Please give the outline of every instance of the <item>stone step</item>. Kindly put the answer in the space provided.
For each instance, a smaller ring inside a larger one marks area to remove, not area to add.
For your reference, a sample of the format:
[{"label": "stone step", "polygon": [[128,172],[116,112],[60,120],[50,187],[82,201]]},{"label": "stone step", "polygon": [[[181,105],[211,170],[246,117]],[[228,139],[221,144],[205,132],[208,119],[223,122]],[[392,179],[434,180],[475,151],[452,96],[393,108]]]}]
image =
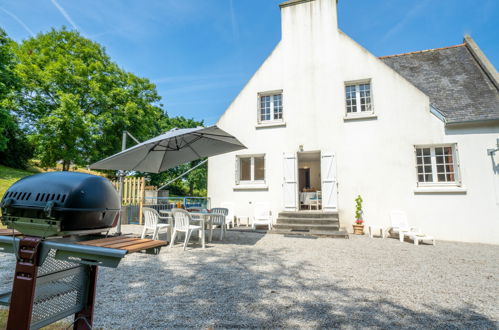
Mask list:
[{"label": "stone step", "polygon": [[328,231],[312,230],[307,232],[291,231],[292,230],[277,229],[274,227],[275,228],[270,231],[267,232],[270,234],[279,234],[287,236],[293,236],[316,237],[320,237],[339,238],[343,238],[348,239],[349,237],[348,233],[344,230],[332,231]]},{"label": "stone step", "polygon": [[304,224],[275,224],[274,227],[276,229],[290,230],[297,231],[309,231],[313,230],[318,231],[338,231],[339,229],[339,225],[324,225]]},{"label": "stone step", "polygon": [[323,224],[330,224],[335,225],[339,224],[339,220],[338,219],[330,218],[303,218],[283,217],[279,217],[276,221],[277,224],[318,224],[316,225]]},{"label": "stone step", "polygon": [[338,219],[339,217],[337,212],[333,212],[311,211],[301,211],[297,212],[285,211],[278,214],[278,218],[298,218],[305,219],[303,218],[312,219],[316,219],[329,218]]}]

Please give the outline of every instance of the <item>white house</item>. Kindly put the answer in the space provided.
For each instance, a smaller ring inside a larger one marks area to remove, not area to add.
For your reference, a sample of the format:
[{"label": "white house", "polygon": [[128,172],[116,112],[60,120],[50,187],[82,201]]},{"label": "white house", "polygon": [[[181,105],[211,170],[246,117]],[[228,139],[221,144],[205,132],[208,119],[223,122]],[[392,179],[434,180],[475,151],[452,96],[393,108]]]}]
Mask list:
[{"label": "white house", "polygon": [[350,230],[354,219],[355,198],[360,194],[364,201],[364,218],[366,224],[389,225],[389,211],[402,210],[407,214],[410,224],[439,239],[499,244],[499,153],[487,150],[499,148],[499,74],[471,38],[466,36],[463,44],[444,48],[378,58],[365,49],[338,29],[336,0],[293,0],[281,3],[282,39],[216,124],[238,138],[249,149],[209,158],[208,193],[214,206],[227,202],[234,202],[236,216],[252,216],[255,203],[265,201],[270,203],[275,218],[282,210],[299,211],[307,206],[304,191],[322,191],[322,211],[338,213],[341,226]]}]

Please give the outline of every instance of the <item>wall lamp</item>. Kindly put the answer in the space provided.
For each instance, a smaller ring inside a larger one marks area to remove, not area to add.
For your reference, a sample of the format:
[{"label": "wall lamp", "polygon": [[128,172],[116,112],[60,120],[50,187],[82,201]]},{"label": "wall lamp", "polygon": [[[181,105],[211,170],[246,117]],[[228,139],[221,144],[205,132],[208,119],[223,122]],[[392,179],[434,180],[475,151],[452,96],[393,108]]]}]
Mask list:
[{"label": "wall lamp", "polygon": [[497,148],[495,149],[487,149],[487,153],[489,156],[493,156],[498,150],[499,152],[499,139],[496,140],[497,146]]}]

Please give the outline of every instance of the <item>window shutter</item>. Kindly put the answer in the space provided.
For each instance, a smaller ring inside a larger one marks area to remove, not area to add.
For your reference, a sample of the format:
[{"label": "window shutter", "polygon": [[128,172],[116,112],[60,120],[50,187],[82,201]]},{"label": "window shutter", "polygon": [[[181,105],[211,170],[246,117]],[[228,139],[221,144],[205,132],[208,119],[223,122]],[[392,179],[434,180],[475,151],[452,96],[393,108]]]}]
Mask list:
[{"label": "window shutter", "polygon": [[457,178],[457,180],[456,181],[459,186],[462,186],[461,171],[460,167],[460,163],[458,153],[458,148],[457,144],[458,143],[454,144],[454,160],[456,168],[455,170],[455,174]]},{"label": "window shutter", "polygon": [[335,154],[328,152],[321,152],[321,176],[322,180],[321,184],[322,196],[322,207],[324,211],[337,211],[338,207],[337,178],[336,170],[337,172]]},{"label": "window shutter", "polygon": [[236,156],[235,163],[235,184],[238,185],[239,185],[240,181],[240,158]]},{"label": "window shutter", "polygon": [[414,158],[415,166],[414,170],[415,168],[416,178],[416,187],[420,186],[419,185],[418,171],[417,156],[417,148],[418,147],[414,146]]}]

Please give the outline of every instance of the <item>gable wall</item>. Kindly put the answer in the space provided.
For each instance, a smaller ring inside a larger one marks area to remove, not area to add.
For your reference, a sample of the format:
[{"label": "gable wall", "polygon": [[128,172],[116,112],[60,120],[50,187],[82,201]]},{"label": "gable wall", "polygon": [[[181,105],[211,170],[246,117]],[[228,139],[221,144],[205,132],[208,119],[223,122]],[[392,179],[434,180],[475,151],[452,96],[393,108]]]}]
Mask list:
[{"label": "gable wall", "polygon": [[[404,210],[409,216],[412,225],[421,227],[438,238],[492,242],[494,234],[485,235],[477,230],[471,232],[466,229],[469,212],[465,206],[476,201],[479,196],[471,194],[414,195],[416,184],[414,145],[452,142],[467,145],[491,139],[488,134],[446,135],[443,123],[429,112],[429,98],[383,63],[336,28],[335,0],[317,0],[283,9],[283,39],[267,60],[252,78],[216,125],[234,135],[247,146],[248,150],[210,158],[208,191],[214,205],[227,201],[236,203],[236,214],[246,216],[252,215],[252,204],[261,201],[270,201],[275,215],[282,210],[282,153],[296,152],[301,144],[305,151],[334,151],[337,155],[339,194],[339,208],[341,225],[350,229],[353,220],[355,196],[363,195],[365,216],[368,222],[388,225],[388,213],[394,209]],[[377,119],[345,121],[344,81],[372,78],[373,100]],[[266,154],[266,175],[268,188],[264,190],[234,190],[235,154]],[[256,128],[257,121],[258,93],[281,89],[283,93],[285,127]],[[451,231],[439,220],[449,209],[442,205],[451,205],[458,209],[458,226]],[[467,152],[459,150],[465,183],[471,183],[468,172],[474,172],[468,160]],[[480,201],[484,214],[498,211],[497,205]],[[485,177],[472,179],[480,187],[486,181]]]}]

